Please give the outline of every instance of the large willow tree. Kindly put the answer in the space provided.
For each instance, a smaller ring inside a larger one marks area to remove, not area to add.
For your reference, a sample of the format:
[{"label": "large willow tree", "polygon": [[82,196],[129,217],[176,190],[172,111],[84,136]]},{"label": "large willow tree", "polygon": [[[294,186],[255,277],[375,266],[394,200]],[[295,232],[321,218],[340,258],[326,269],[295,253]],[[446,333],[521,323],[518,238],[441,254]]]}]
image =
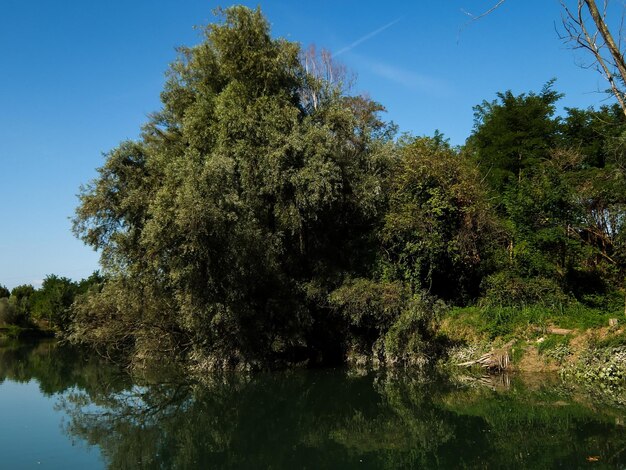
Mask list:
[{"label": "large willow tree", "polygon": [[76,305],[72,338],[108,350],[122,349],[138,357],[153,357],[157,352],[181,354],[208,366],[254,365],[276,360],[331,359],[341,330],[323,300],[346,276],[361,275],[371,257],[371,228],[381,219],[382,184],[390,142],[387,128],[376,116],[383,108],[365,98],[345,96],[340,85],[308,73],[302,65],[299,44],[271,37],[268,24],[259,10],[235,7],[221,11],[221,22],[207,26],[202,44],[181,50],[179,59],[171,66],[162,96],[162,109],[150,117],[139,140],[122,143],[108,154],[96,180],[82,189],[74,223],[75,234],[101,253],[101,262],[109,280],[99,292],[91,292]]}]

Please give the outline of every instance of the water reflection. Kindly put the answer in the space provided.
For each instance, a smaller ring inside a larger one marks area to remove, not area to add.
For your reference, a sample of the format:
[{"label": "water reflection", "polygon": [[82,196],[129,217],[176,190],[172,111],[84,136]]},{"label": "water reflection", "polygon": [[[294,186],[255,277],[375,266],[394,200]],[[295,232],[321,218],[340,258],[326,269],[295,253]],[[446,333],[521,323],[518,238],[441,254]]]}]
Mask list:
[{"label": "water reflection", "polygon": [[297,371],[258,375],[251,378],[232,376],[208,378],[201,383],[156,377],[132,381],[126,373],[96,357],[48,343],[43,345],[0,347],[0,380],[38,380],[43,394],[63,391],[56,405],[69,416],[65,430],[70,438],[80,438],[98,446],[109,468],[487,468],[577,468],[593,464],[602,468],[620,468],[626,464],[625,410],[596,403],[578,390],[562,386],[554,377],[534,376],[534,380],[506,379],[427,380],[423,377],[372,375],[353,376],[341,370]]}]

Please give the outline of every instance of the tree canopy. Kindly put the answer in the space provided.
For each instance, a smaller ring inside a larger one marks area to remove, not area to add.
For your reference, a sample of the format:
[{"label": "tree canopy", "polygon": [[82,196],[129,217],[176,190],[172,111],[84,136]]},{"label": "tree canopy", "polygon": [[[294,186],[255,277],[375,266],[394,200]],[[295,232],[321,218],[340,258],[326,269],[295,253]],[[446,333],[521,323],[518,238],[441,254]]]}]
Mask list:
[{"label": "tree canopy", "polygon": [[161,108],[150,116],[139,139],[121,143],[107,155],[96,179],[82,189],[74,223],[74,233],[100,253],[104,274],[79,285],[51,276],[44,284],[45,295],[33,295],[32,312],[54,312],[58,328],[67,331],[71,340],[141,360],[176,356],[204,369],[369,360],[387,364],[424,364],[428,359],[428,344],[437,340],[436,323],[448,305],[476,305],[516,308],[533,302],[554,310],[578,301],[588,307],[609,308],[605,301],[622,289],[626,265],[624,256],[625,172],[624,118],[616,106],[556,113],[560,96],[551,79],[539,93],[499,93],[496,100],[477,105],[474,131],[462,148],[453,148],[439,132],[431,137],[395,136],[396,126],[382,119],[383,106],[364,96],[350,94],[344,74],[327,53],[303,52],[297,43],[271,37],[269,25],[259,10],[236,6],[219,12],[220,20],[204,29],[203,43],[183,49],[168,71]]},{"label": "tree canopy", "polygon": [[[125,142],[110,152],[97,180],[83,189],[74,227],[85,242],[102,251],[103,267],[113,279],[79,311],[76,335],[129,341],[135,346],[162,351],[184,343],[192,354],[222,358],[241,363],[288,354],[315,343],[313,331],[326,328],[320,295],[338,285],[347,274],[362,271],[371,254],[371,228],[380,220],[383,198],[382,181],[391,147],[384,123],[375,116],[384,108],[361,96],[344,96],[338,86],[306,72],[299,60],[299,45],[270,37],[269,25],[259,10],[235,7],[221,11],[222,21],[205,28],[205,41],[197,47],[181,49],[179,59],[172,65],[162,97],[163,107],[150,118],[139,141]],[[143,332],[140,339],[102,335],[99,329],[80,328],[93,314],[116,318]],[[308,98],[313,90],[318,98],[314,106]]]},{"label": "tree canopy", "polygon": [[10,296],[11,292],[11,291],[4,286],[2,285],[0,285],[0,298],[7,298]]}]

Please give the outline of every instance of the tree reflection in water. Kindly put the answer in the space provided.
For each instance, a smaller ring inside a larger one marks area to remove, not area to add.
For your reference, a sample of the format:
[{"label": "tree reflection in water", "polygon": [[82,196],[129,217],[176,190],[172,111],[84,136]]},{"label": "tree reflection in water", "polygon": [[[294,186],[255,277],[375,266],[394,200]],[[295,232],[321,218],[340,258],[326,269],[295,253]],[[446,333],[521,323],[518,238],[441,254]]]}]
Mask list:
[{"label": "tree reflection in water", "polygon": [[99,446],[109,468],[457,468],[542,468],[558,466],[577,467],[587,464],[589,458],[598,459],[597,465],[613,468],[626,464],[626,434],[620,424],[624,422],[624,410],[591,401],[578,391],[542,377],[536,384],[516,379],[487,387],[478,380],[461,384],[422,376],[371,374],[352,376],[344,370],[289,371],[256,375],[252,377],[232,375],[206,378],[200,382],[155,375],[132,379],[125,371],[95,356],[49,343],[0,347],[0,380],[38,380],[43,395],[61,392],[56,406],[70,417],[65,428],[70,438],[80,438]]}]

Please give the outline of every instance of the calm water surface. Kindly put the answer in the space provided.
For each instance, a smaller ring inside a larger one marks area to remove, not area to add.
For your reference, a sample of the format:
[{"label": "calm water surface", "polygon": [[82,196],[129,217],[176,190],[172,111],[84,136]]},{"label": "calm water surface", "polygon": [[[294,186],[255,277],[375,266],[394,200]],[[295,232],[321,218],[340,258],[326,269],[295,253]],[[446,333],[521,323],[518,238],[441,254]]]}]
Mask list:
[{"label": "calm water surface", "polygon": [[554,377],[435,380],[411,375],[355,374],[341,370],[297,371],[266,374],[248,378],[237,376],[208,379],[201,384],[154,376],[133,380],[122,370],[93,356],[48,342],[33,344],[0,344],[0,468],[121,468],[272,468],[277,469],[384,468],[626,468],[626,409],[562,384]]}]

